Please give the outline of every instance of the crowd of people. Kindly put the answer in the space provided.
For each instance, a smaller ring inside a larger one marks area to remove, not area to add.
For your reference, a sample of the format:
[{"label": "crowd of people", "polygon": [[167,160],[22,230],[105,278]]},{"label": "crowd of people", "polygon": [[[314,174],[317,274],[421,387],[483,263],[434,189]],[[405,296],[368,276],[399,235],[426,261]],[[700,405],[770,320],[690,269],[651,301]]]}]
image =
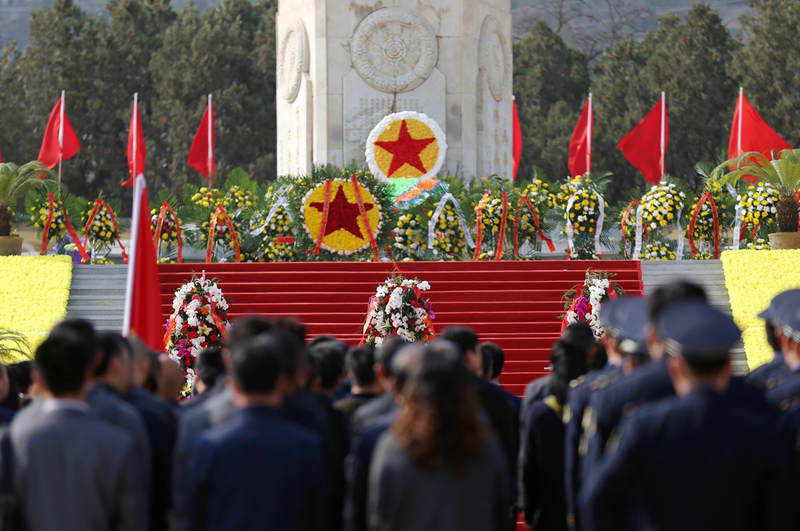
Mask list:
[{"label": "crowd of people", "polygon": [[551,348],[551,373],[530,383],[521,399],[498,385],[505,360],[503,349],[464,327],[447,327],[431,344],[407,343],[397,338],[353,348],[330,336],[307,338],[304,326],[292,318],[245,317],[233,322],[224,347],[203,351],[195,361],[196,377],[190,400],[178,402],[184,375],[176,361],[118,333],[97,333],[87,321],[69,319],[56,326],[29,362],[0,367],[0,501],[0,528],[12,530],[349,530],[513,530],[521,518],[533,530],[690,529],[761,530],[798,528],[798,475],[800,460],[800,289],[780,294],[762,315],[775,359],[745,377],[733,376],[730,352],[742,335],[730,317],[709,306],[702,287],[677,281],[644,298],[618,298],[605,304],[598,315],[605,332],[600,342],[586,323],[570,324]]}]

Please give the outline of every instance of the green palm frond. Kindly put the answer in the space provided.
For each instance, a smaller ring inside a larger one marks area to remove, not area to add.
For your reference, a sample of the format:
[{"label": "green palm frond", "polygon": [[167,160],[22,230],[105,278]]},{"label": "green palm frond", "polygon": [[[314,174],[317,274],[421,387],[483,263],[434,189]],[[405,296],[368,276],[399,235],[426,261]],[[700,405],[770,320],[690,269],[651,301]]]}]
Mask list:
[{"label": "green palm frond", "polygon": [[34,161],[20,166],[13,163],[0,163],[0,204],[7,205],[12,205],[19,199],[25,196],[29,191],[45,186],[45,177],[49,176],[53,177],[53,172],[46,168],[42,163]]},{"label": "green palm frond", "polygon": [[32,348],[27,338],[22,333],[6,329],[0,328],[0,360],[4,363],[12,363],[20,361],[20,358],[27,359],[32,359]]},{"label": "green palm frond", "polygon": [[[778,159],[770,160],[762,154],[757,152],[748,152],[743,154],[738,158],[727,160],[715,168],[712,174],[724,181],[735,185],[743,176],[751,176],[760,182],[766,182],[775,187],[782,196],[791,196],[800,185],[800,149],[790,150],[782,150]],[[725,175],[730,167],[735,168]]]}]

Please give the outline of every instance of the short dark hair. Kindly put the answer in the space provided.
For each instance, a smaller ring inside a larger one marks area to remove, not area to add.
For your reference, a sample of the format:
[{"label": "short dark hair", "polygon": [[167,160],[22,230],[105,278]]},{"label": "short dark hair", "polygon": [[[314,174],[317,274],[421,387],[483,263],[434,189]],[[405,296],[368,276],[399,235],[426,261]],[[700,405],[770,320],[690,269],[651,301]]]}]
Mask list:
[{"label": "short dark hair", "polygon": [[408,344],[407,342],[397,336],[391,336],[383,340],[385,341],[376,349],[376,360],[381,366],[386,376],[390,377],[394,376],[392,364],[393,358],[401,348]]},{"label": "short dark hair", "polygon": [[194,369],[198,378],[208,387],[214,386],[218,379],[226,373],[226,369],[222,359],[222,352],[220,347],[210,347],[200,352],[195,362]]},{"label": "short dark hair", "polygon": [[306,343],[306,347],[310,348],[320,343],[328,341],[338,341],[334,336],[328,335],[319,335],[314,337]]},{"label": "short dark hair", "polygon": [[767,320],[765,323],[765,332],[767,341],[770,346],[774,352],[779,352],[781,349],[776,338],[775,327],[772,322]]},{"label": "short dark hair", "polygon": [[320,385],[322,389],[334,389],[343,374],[344,370],[345,357],[348,349],[347,343],[337,340],[331,340],[319,343],[309,349],[309,354],[312,360],[314,367],[315,377],[320,377]]},{"label": "short dark hair", "polygon": [[282,360],[285,350],[293,347],[279,335],[270,333],[264,333],[238,343],[231,350],[232,375],[244,394],[248,395],[263,394],[273,393],[277,381],[282,372]]},{"label": "short dark hair", "polygon": [[700,300],[706,302],[707,298],[705,290],[702,286],[691,282],[680,280],[658,287],[652,294],[648,296],[648,302],[650,317],[650,321],[654,323],[667,307],[677,302],[687,300]]},{"label": "short dark hair", "polygon": [[132,350],[130,345],[126,339],[117,333],[109,332],[105,332],[99,336],[99,344],[102,355],[100,362],[96,368],[94,373],[96,377],[105,375],[108,371],[112,358],[121,357],[126,350],[129,356],[132,356]]},{"label": "short dark hair", "polygon": [[97,352],[99,348],[99,343],[98,336],[93,325],[88,320],[77,318],[70,318],[62,321],[55,326],[50,332],[50,336],[56,335],[57,336],[66,331],[76,335],[82,343],[86,344],[89,357],[90,355],[89,364],[93,363]]},{"label": "short dark hair", "polygon": [[608,360],[608,355],[605,349],[600,341],[595,341],[595,349],[594,355],[590,363],[590,370],[598,370],[602,368],[607,364]]},{"label": "short dark hair", "polygon": [[11,371],[10,375],[13,377],[20,393],[27,394],[32,383],[31,373],[33,368],[33,362],[29,359],[24,361],[15,363],[8,366]]},{"label": "short dark hair", "polygon": [[455,344],[461,352],[462,357],[470,350],[476,350],[478,342],[478,336],[475,331],[467,327],[459,326],[450,326],[452,327],[445,328],[439,337],[442,339],[447,340]]},{"label": "short dark hair", "polygon": [[280,317],[274,320],[275,327],[287,334],[294,336],[298,342],[302,345],[306,343],[307,330],[306,326],[297,318],[289,316],[283,316],[285,317]]},{"label": "short dark hair", "polygon": [[726,356],[722,357],[716,357],[712,359],[690,359],[683,357],[686,364],[691,372],[698,376],[713,376],[719,374],[725,366],[729,358]]},{"label": "short dark hair", "polygon": [[490,352],[484,350],[479,347],[478,350],[480,351],[482,360],[482,370],[484,378],[489,379],[492,377],[493,369],[493,358]]},{"label": "short dark hair", "polygon": [[147,377],[146,378],[142,385],[143,388],[155,394],[158,394],[158,383],[162,368],[159,358],[160,353],[153,351],[148,351],[148,358],[149,360]]},{"label": "short dark hair", "polygon": [[488,353],[491,357],[492,361],[491,366],[491,375],[487,374],[487,377],[493,380],[498,378],[502,374],[505,361],[505,354],[502,348],[498,344],[491,342],[484,342],[479,345],[479,347],[482,353]]},{"label": "short dark hair", "polygon": [[241,317],[233,322],[227,336],[227,344],[228,348],[233,348],[237,344],[263,333],[272,331],[275,327],[271,321],[261,316],[255,316],[254,315]]},{"label": "short dark hair", "polygon": [[597,343],[591,327],[586,321],[578,321],[567,326],[562,333],[562,339],[569,341],[573,344],[583,349],[588,355],[589,351],[596,347]]},{"label": "short dark hair", "polygon": [[353,383],[360,387],[367,387],[375,384],[376,380],[376,376],[374,371],[375,355],[375,347],[371,344],[366,344],[350,350],[347,355],[345,364],[347,369],[352,375]]},{"label": "short dark hair", "polygon": [[64,329],[57,334],[49,336],[36,350],[34,361],[36,369],[42,377],[47,387],[53,395],[58,396],[79,391],[83,385],[87,371],[91,363],[91,350],[90,345],[86,344],[78,334],[72,331]]},{"label": "short dark hair", "polygon": [[551,356],[553,367],[550,383],[550,389],[551,393],[563,406],[566,402],[570,382],[574,379],[589,371],[586,353],[582,346],[565,339],[561,339],[555,343],[552,349]]}]

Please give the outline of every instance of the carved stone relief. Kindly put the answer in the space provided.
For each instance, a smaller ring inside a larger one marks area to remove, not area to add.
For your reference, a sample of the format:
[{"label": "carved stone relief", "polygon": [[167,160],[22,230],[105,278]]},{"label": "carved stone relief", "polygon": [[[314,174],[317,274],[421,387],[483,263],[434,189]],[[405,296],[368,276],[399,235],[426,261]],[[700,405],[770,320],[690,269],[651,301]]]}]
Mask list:
[{"label": "carved stone relief", "polygon": [[493,97],[498,102],[511,93],[512,68],[513,70],[511,48],[508,40],[499,21],[492,16],[487,16],[482,26],[479,44],[479,61],[480,69],[486,72],[486,79]]},{"label": "carved stone relief", "polygon": [[299,91],[303,74],[308,71],[309,55],[306,31],[302,20],[297,18],[287,26],[286,31],[281,40],[277,60],[277,83],[280,93],[285,100],[290,103],[294,101]]},{"label": "carved stone relief", "polygon": [[351,42],[351,58],[353,66],[363,80],[374,88],[387,93],[405,92],[416,88],[428,78],[438,59],[438,46],[436,36],[429,23],[421,15],[403,8],[391,7],[377,10],[366,17],[356,29]]}]

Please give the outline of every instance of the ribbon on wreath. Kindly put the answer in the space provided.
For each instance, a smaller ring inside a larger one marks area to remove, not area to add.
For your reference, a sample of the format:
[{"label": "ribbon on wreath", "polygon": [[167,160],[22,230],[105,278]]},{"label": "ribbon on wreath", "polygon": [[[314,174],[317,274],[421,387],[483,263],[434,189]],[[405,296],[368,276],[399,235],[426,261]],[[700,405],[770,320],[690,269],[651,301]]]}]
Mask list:
[{"label": "ribbon on wreath", "polygon": [[[285,209],[290,222],[294,221],[286,195],[281,195],[273,205],[268,214],[264,223],[259,227],[250,232],[250,236],[258,236],[263,232],[270,223],[272,219],[276,214],[278,210],[282,205]],[[287,193],[292,189],[291,185],[286,191]]]},{"label": "ribbon on wreath", "polygon": [[541,241],[545,242],[552,253],[556,250],[555,246],[551,240],[542,233],[540,226],[540,220],[536,210],[533,206],[532,203],[527,195],[522,195],[519,197],[518,204],[517,215],[515,216],[513,233],[514,241],[513,250],[515,259],[519,258],[518,235],[520,221],[521,219],[523,206],[527,206],[532,217],[533,224]]},{"label": "ribbon on wreath", "polygon": [[569,308],[567,310],[563,318],[562,317],[561,330],[559,331],[563,332],[569,324],[568,317],[570,312],[574,312],[578,299],[582,297],[585,288],[585,284],[580,286],[576,289],[576,293]]},{"label": "ribbon on wreath", "polygon": [[373,232],[370,226],[364,203],[361,195],[356,173],[351,176],[355,196],[359,210],[361,219],[365,227],[373,252],[373,261],[377,262],[380,258],[380,252]]},{"label": "ribbon on wreath", "polygon": [[472,239],[467,226],[466,220],[456,199],[450,192],[446,192],[441,198],[428,223],[428,248],[432,250],[434,242],[436,223],[448,200],[453,202],[464,237],[467,243],[470,248],[475,248],[476,246]]},{"label": "ribbon on wreath", "polygon": [[[52,219],[55,213],[55,196],[51,193],[47,193],[48,207],[48,212],[43,229],[42,244],[40,255],[45,255],[49,238],[49,233],[52,223]],[[62,210],[66,229],[75,244],[80,255],[82,265],[90,259],[76,232],[69,220],[66,211]]]},{"label": "ribbon on wreath", "polygon": [[634,207],[638,206],[641,202],[637,199],[633,199],[628,205],[622,216],[621,222],[622,244],[623,249],[627,249],[626,232],[626,224]]},{"label": "ribbon on wreath", "polygon": [[735,212],[734,225],[731,246],[734,249],[739,249],[742,239],[742,208],[738,202],[735,207]]},{"label": "ribbon on wreath", "polygon": [[216,228],[220,217],[228,228],[231,239],[234,245],[235,255],[235,262],[239,263],[241,259],[240,245],[237,234],[229,215],[223,206],[220,203],[212,215],[210,221],[206,254],[206,263],[210,263],[212,258],[212,253],[216,238]]},{"label": "ribbon on wreath", "polygon": [[365,342],[367,334],[376,311],[378,306],[378,299],[374,295],[369,298],[368,304],[368,309],[365,321],[363,328],[362,335],[359,346],[362,346]]},{"label": "ribbon on wreath", "polygon": [[694,238],[694,232],[698,217],[705,202],[708,202],[712,214],[713,224],[713,245],[714,251],[713,258],[718,260],[720,253],[720,232],[718,210],[713,198],[708,192],[702,194],[692,214],[688,227],[688,238],[693,257],[698,254]]},{"label": "ribbon on wreath", "polygon": [[291,236],[282,236],[284,237],[279,237],[275,239],[276,244],[277,243],[286,244],[292,245],[295,241],[295,237]]},{"label": "ribbon on wreath", "polygon": [[154,244],[158,250],[162,233],[163,227],[167,212],[169,212],[174,221],[177,233],[177,263],[182,263],[182,242],[180,221],[177,215],[167,201],[162,203],[157,219],[154,237]]},{"label": "ribbon on wreath", "polygon": [[482,222],[483,220],[483,214],[482,210],[491,193],[488,189],[476,206],[476,219],[477,231],[475,245],[475,250],[473,256],[473,260],[478,260],[482,248],[483,232]]},{"label": "ribbon on wreath", "polygon": [[316,240],[316,244],[313,253],[315,256],[319,254],[323,241],[329,216],[331,197],[330,199],[331,191],[331,181],[329,178],[325,183],[325,187],[323,207],[322,218],[320,224],[319,232]]},{"label": "ribbon on wreath", "polygon": [[502,198],[502,209],[500,229],[498,240],[497,250],[495,254],[495,261],[498,261],[502,259],[503,251],[505,240],[505,234],[507,226],[508,202],[507,192],[502,192],[501,196]]},{"label": "ribbon on wreath", "polygon": [[636,226],[635,241],[635,245],[632,258],[635,260],[640,260],[639,256],[641,252],[642,244],[643,229],[642,224],[642,218],[643,210],[644,206],[640,203],[637,207],[636,214]]},{"label": "ribbon on wreath", "polygon": [[681,214],[683,209],[678,209],[677,213],[676,220],[678,235],[678,240],[676,254],[676,261],[682,260],[683,253],[684,249],[684,237],[680,222]]},{"label": "ribbon on wreath", "polygon": [[98,198],[96,199],[84,229],[84,246],[88,248],[89,232],[96,217],[102,208],[105,208],[108,213],[111,220],[115,236],[120,247],[123,259],[123,263],[128,264],[128,257],[119,235],[118,224],[111,208],[102,200]]}]

